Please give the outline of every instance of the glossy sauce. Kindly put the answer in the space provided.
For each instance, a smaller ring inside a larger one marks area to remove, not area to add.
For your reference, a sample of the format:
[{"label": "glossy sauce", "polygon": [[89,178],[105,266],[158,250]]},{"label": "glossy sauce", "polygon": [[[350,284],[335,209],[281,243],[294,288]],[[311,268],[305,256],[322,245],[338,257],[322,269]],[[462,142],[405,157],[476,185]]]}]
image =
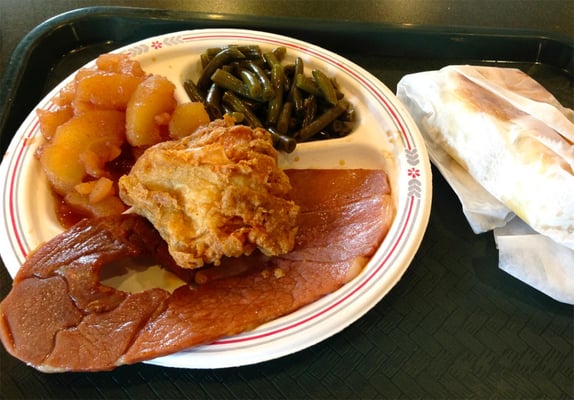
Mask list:
[{"label": "glossy sauce", "polygon": [[[69,228],[84,218],[94,217],[77,209],[65,202],[62,196],[52,191],[52,194],[54,198],[54,205],[56,214],[58,221],[63,228]],[[114,160],[106,164],[106,171],[108,171],[114,183],[114,188],[116,193],[118,192],[117,183],[118,180],[121,176],[129,173],[135,161],[135,156],[134,154],[137,150],[127,145],[125,145],[120,156]]]}]

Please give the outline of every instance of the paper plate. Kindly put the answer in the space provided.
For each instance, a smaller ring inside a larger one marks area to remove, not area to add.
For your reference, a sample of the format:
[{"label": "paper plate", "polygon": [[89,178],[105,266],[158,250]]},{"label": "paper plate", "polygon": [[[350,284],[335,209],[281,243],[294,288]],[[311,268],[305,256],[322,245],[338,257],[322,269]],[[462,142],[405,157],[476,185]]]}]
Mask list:
[{"label": "paper plate", "polygon": [[[207,48],[231,44],[258,44],[265,50],[281,45],[287,48],[287,58],[301,57],[309,71],[316,67],[336,78],[348,100],[354,104],[360,118],[358,129],[345,138],[299,144],[293,153],[279,156],[282,168],[384,168],[389,173],[397,214],[388,235],[360,275],[339,290],[297,311],[238,336],[224,338],[214,343],[152,360],[147,362],[163,366],[193,368],[216,368],[247,365],[277,358],[306,348],[335,334],[362,316],[387,294],[407,269],[422,240],[430,213],[432,188],[430,164],[424,143],[416,126],[394,94],[376,78],[360,67],[338,55],[309,43],[283,36],[262,32],[232,29],[208,29],[185,31],[149,38],[116,51],[129,54],[141,63],[146,72],[164,75],[177,84],[176,96],[183,102],[187,97],[181,84],[185,78],[198,76],[200,69],[199,55]],[[9,273],[14,276],[28,254],[37,246],[62,231],[56,219],[53,202],[47,182],[33,153],[42,140],[36,114],[32,112],[20,127],[9,147],[0,167],[0,178],[2,223],[0,229],[1,248],[0,254]],[[69,76],[37,105],[40,109],[56,108],[51,99],[61,87],[71,80]],[[128,281],[132,285],[139,285],[138,281]]]}]

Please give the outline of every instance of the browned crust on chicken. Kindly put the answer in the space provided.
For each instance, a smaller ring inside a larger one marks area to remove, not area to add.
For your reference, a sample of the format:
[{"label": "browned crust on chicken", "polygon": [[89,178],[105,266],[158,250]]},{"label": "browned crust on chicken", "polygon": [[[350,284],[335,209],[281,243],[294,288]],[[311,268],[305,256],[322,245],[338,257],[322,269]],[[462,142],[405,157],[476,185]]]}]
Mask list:
[{"label": "browned crust on chicken", "polygon": [[150,220],[167,242],[172,256],[182,268],[197,268],[207,264],[219,264],[222,257],[236,257],[250,254],[256,249],[269,256],[283,254],[293,249],[299,207],[286,198],[291,188],[288,176],[277,166],[277,153],[272,144],[270,134],[263,129],[252,129],[246,126],[234,125],[230,120],[217,120],[184,139],[161,143],[149,149],[138,159],[129,175],[121,178],[119,183],[121,199],[133,207],[134,211]]}]

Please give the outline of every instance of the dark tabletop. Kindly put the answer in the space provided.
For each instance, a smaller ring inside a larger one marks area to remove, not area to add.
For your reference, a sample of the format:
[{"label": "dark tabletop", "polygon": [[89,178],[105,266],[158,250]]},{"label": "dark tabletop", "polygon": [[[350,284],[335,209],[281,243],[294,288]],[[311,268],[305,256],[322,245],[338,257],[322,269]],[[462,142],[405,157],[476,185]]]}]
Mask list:
[{"label": "dark tabletop", "polygon": [[[437,170],[433,170],[433,205],[429,226],[419,250],[401,281],[366,315],[333,337],[293,355],[255,365],[227,369],[193,370],[161,367],[144,364],[121,367],[112,372],[49,374],[40,373],[0,350],[0,398],[201,398],[520,398],[574,398],[574,308],[554,300],[497,269],[497,251],[491,233],[473,235],[464,218],[457,199]],[[511,63],[540,79],[567,106],[574,107],[573,84],[574,1],[512,0],[483,1],[465,0],[319,1],[162,1],[0,0],[0,74],[3,78],[0,110],[4,110],[1,135],[3,147],[27,112],[57,82],[100,51],[110,50],[142,37],[184,27],[229,26],[262,29],[290,34],[329,48],[362,65],[394,90],[398,79],[407,72],[440,67],[452,62]],[[49,43],[37,33],[25,36],[41,23],[62,13],[79,8],[116,5],[162,9],[168,12],[116,11],[98,8],[43,24],[49,30],[62,29],[61,25],[77,23],[79,15],[103,30],[92,39],[78,39],[76,47],[53,60],[34,45]],[[121,36],[115,31],[106,32],[99,18],[104,14],[114,24],[128,19],[135,32]],[[9,292],[12,280],[2,264],[0,268],[0,298]],[[30,53],[51,61],[45,65],[29,66]],[[354,40],[371,46],[353,46]],[[33,82],[19,78],[34,76]]]}]

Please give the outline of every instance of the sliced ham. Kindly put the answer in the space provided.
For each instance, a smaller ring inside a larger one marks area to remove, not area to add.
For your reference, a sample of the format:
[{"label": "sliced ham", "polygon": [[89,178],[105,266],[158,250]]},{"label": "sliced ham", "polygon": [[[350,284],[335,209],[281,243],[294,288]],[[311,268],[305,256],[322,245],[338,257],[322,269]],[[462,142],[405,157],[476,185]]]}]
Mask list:
[{"label": "sliced ham", "polygon": [[33,252],[15,277],[12,290],[0,305],[0,338],[10,354],[44,372],[110,370],[120,365],[140,362],[253,329],[264,323],[294,311],[339,288],[357,275],[386,235],[394,215],[386,174],[379,170],[289,170],[289,174],[293,188],[291,196],[301,207],[298,232],[294,250],[286,255],[269,259],[255,255],[237,261],[253,264],[246,273],[208,282],[202,285],[183,285],[171,293],[159,288],[133,293],[122,292],[99,283],[99,272],[104,265],[129,257],[149,256],[173,271],[178,271],[167,253],[166,246],[152,226],[142,217],[130,215],[84,220]]}]

